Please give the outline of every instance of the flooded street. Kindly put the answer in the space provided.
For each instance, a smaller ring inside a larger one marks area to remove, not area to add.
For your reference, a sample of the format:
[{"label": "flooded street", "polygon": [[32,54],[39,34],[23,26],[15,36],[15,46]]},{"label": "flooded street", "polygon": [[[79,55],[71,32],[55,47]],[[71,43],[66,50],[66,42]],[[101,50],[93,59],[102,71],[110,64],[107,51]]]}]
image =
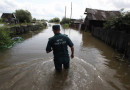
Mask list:
[{"label": "flooded street", "polygon": [[61,73],[56,73],[54,67],[53,59],[53,55],[52,51],[51,54],[47,54],[45,50],[48,40],[48,38],[53,36],[54,35],[52,31],[51,26],[52,24],[45,29],[40,31],[31,32],[27,34],[21,35],[24,39],[24,41],[15,45],[13,48],[6,50],[1,50],[0,53],[0,90],[130,90],[130,64],[116,60],[114,57],[115,56],[119,54],[116,52],[110,47],[101,41],[93,37],[92,37],[90,33],[73,29],[65,29],[61,28],[61,33],[66,34],[70,37],[74,44],[75,48],[75,58],[70,60],[70,70],[68,71],[63,70]]}]

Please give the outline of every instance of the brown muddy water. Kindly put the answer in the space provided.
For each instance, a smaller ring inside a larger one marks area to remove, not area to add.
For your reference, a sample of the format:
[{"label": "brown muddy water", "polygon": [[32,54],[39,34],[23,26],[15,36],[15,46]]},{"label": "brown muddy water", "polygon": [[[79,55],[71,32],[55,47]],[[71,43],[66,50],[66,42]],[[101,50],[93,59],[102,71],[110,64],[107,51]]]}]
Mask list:
[{"label": "brown muddy water", "polygon": [[61,33],[66,34],[71,38],[74,43],[75,47],[75,58],[71,59],[69,72],[64,70],[60,73],[56,73],[54,68],[53,59],[53,55],[52,53],[48,54],[47,55],[45,49],[49,37],[53,36],[53,31],[52,33],[51,26],[53,24],[50,24],[47,29],[41,30],[43,31],[32,32],[22,35],[24,39],[24,41],[20,43],[19,43],[12,48],[7,50],[1,50],[0,53],[0,90],[130,90],[130,66],[128,63],[124,62],[118,61],[114,58],[118,53],[116,52],[111,48],[107,45],[91,36],[91,34],[90,33],[72,29],[61,29]]}]

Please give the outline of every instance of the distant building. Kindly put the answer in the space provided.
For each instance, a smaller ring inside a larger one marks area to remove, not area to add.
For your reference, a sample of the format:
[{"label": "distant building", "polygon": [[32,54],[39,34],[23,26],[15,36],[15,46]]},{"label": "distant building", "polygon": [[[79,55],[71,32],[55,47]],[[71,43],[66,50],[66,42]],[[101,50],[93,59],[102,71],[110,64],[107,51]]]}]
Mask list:
[{"label": "distant building", "polygon": [[89,29],[91,31],[92,30],[96,27],[103,27],[104,22],[111,17],[116,17],[121,13],[118,11],[107,11],[94,9],[86,8],[84,15],[85,13],[86,15],[86,17],[84,21],[85,26],[85,30],[86,28]]},{"label": "distant building", "polygon": [[1,17],[2,19],[3,17],[3,22],[5,22],[10,24],[14,24],[18,23],[18,21],[13,13],[3,13]]},{"label": "distant building", "polygon": [[71,23],[75,24],[79,24],[83,23],[83,20],[81,19],[71,19]]},{"label": "distant building", "polygon": [[71,21],[71,27],[76,28],[80,28],[81,26],[79,25],[83,24],[83,20],[81,19],[73,19],[69,20]]}]

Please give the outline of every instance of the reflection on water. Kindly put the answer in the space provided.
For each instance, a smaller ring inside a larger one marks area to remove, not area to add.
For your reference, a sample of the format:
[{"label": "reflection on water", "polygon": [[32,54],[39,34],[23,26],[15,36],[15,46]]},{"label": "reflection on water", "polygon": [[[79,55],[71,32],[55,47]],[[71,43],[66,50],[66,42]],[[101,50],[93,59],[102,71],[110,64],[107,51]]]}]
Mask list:
[{"label": "reflection on water", "polygon": [[0,52],[0,90],[54,90],[98,90],[96,89],[103,90],[129,90],[130,88],[130,68],[128,64],[128,63],[118,61],[117,62],[113,56],[119,54],[116,52],[111,48],[99,40],[93,37],[92,37],[90,33],[73,29],[65,29],[61,28],[61,33],[66,34],[71,38],[74,43],[75,49],[75,58],[71,60],[70,66],[70,70],[68,71],[63,70],[62,73],[56,73],[54,67],[52,58],[53,56],[52,51],[51,54],[46,54],[45,50],[48,39],[50,37],[54,35],[51,29],[52,24],[50,24],[50,26],[46,29],[41,31],[31,32],[27,34],[21,35],[25,40],[22,42],[16,45],[12,48],[7,50],[1,51]]}]

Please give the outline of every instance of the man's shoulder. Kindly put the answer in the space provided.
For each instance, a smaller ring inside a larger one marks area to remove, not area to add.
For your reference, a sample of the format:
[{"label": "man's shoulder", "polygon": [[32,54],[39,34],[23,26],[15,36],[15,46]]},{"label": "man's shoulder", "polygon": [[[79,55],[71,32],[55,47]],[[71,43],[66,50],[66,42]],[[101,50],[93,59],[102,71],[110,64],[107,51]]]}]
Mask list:
[{"label": "man's shoulder", "polygon": [[69,36],[65,34],[61,34],[57,36],[53,36],[48,39],[50,40],[54,40],[60,38],[58,37],[63,37],[67,39],[68,37]]},{"label": "man's shoulder", "polygon": [[55,36],[53,36],[49,38],[49,41],[52,41],[56,39],[58,37]]},{"label": "man's shoulder", "polygon": [[65,37],[68,37],[68,35],[66,34],[61,34]]},{"label": "man's shoulder", "polygon": [[60,34],[60,37],[67,38],[68,38],[68,35],[64,34]]},{"label": "man's shoulder", "polygon": [[53,39],[54,37],[55,36],[51,37],[50,36],[49,41]]}]

